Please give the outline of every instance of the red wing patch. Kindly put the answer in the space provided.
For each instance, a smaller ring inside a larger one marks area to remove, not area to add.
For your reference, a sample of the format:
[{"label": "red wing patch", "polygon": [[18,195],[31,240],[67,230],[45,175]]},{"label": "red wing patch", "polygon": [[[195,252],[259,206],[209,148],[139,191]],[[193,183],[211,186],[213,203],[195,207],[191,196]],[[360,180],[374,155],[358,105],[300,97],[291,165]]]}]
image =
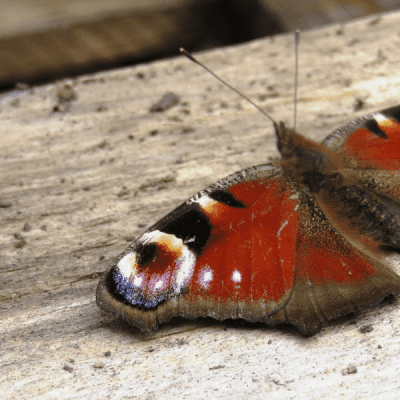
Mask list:
[{"label": "red wing patch", "polygon": [[347,126],[340,129],[332,134],[339,132],[340,144],[340,149],[336,148],[338,152],[353,160],[357,160],[361,168],[368,168],[390,170],[400,170],[400,133],[400,107],[395,107],[390,109],[374,114],[353,129],[352,124],[348,124],[350,128],[347,132]]},{"label": "red wing patch", "polygon": [[[241,183],[229,189],[239,201],[246,206],[242,208],[234,208],[221,203],[217,203],[203,209],[212,226],[210,238],[203,252],[198,256],[196,265],[198,272],[189,286],[189,290],[194,293],[203,293],[206,288],[209,299],[220,302],[239,301],[269,302],[271,311],[282,307],[290,293],[294,279],[294,246],[285,248],[285,257],[281,257],[280,251],[281,238],[286,237],[297,230],[297,213],[294,206],[297,200],[289,200],[291,193],[289,189],[283,185],[281,179],[276,179],[271,182],[256,181]],[[285,242],[294,243],[293,236]]]}]

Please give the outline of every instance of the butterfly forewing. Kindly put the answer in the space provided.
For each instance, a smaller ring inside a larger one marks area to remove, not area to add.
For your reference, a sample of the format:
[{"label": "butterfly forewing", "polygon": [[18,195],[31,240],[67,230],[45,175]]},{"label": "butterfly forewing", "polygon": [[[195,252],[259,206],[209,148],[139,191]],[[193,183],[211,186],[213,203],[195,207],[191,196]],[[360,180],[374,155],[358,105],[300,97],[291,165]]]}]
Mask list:
[{"label": "butterfly forewing", "polygon": [[[252,320],[259,320],[259,315],[266,315],[283,308],[289,298],[294,279],[295,236],[297,229],[297,213],[295,206],[297,200],[290,188],[283,181],[278,169],[272,165],[262,165],[233,175],[190,199],[171,214],[149,229],[148,233],[161,232],[175,235],[183,240],[182,247],[189,247],[195,258],[195,264],[176,292],[166,293],[163,287],[169,287],[179,273],[182,264],[174,263],[175,254],[169,259],[160,249],[148,259],[152,249],[146,249],[142,237],[115,260],[99,285],[98,300],[102,304],[110,302],[110,297],[118,300],[118,312],[135,325],[150,330],[154,327],[150,321],[148,326],[145,318],[153,319],[149,311],[161,308],[172,298],[178,298],[169,318],[176,315],[191,317],[211,315],[219,319],[242,317]],[[123,284],[115,284],[122,279],[120,267],[129,256],[135,263],[130,276],[125,275]],[[185,224],[205,218],[207,223],[192,224],[184,229],[178,225]],[[154,283],[145,287],[135,289],[138,280]],[[196,237],[199,226],[210,226],[201,233],[201,238]],[[198,213],[198,217],[184,218],[194,210]],[[142,313],[139,324],[137,315]],[[206,230],[208,238],[204,237]],[[140,260],[145,261],[143,266]]]}]

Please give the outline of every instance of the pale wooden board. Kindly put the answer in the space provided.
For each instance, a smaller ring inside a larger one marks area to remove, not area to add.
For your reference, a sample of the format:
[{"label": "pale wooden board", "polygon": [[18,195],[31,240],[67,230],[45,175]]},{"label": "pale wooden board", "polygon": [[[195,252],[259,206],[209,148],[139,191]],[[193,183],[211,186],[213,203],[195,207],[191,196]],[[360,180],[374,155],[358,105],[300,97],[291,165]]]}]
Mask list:
[{"label": "pale wooden board", "polygon": [[[330,324],[313,338],[303,338],[293,327],[269,328],[259,324],[218,323],[208,319],[196,321],[174,320],[152,336],[147,336],[99,310],[94,302],[97,276],[133,238],[192,194],[225,175],[247,166],[265,162],[269,156],[277,156],[272,128],[264,117],[188,60],[180,58],[69,80],[78,97],[65,112],[53,113],[57,89],[66,82],[2,95],[0,99],[1,142],[0,155],[1,182],[0,200],[11,202],[11,207],[1,208],[0,251],[1,275],[0,298],[1,311],[0,386],[4,399],[121,398],[233,399],[398,398],[399,383],[399,348],[400,309],[398,301]],[[400,88],[400,14],[388,14],[347,24],[303,33],[300,54],[298,130],[319,141],[333,128],[357,116],[398,103]],[[286,35],[199,55],[200,59],[271,113],[276,119],[292,123],[293,36]],[[181,96],[181,104],[161,114],[149,113],[149,108],[169,90]],[[355,114],[353,107],[355,96],[365,100],[365,108]],[[356,365],[357,373],[343,376],[342,369]],[[358,328],[371,324],[374,331],[362,334]],[[117,197],[125,185],[130,195]],[[26,222],[33,228],[29,231],[22,230]]]}]

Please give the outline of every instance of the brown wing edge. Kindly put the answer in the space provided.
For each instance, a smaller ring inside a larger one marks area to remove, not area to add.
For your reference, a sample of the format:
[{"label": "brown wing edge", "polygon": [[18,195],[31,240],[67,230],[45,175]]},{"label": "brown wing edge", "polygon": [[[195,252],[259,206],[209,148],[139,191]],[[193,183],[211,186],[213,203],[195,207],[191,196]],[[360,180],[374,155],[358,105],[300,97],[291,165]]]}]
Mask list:
[{"label": "brown wing edge", "polygon": [[262,321],[268,324],[287,323],[296,326],[302,334],[306,336],[311,336],[319,332],[324,325],[333,320],[352,313],[356,314],[363,310],[371,309],[382,303],[384,299],[393,296],[398,296],[400,293],[400,278],[396,273],[387,270],[388,274],[371,276],[366,279],[360,284],[356,285],[334,284],[329,284],[323,287],[300,284],[295,284],[290,301],[285,308]]},{"label": "brown wing edge", "polygon": [[113,296],[110,291],[110,275],[112,266],[101,277],[97,291],[97,305],[105,311],[115,314],[130,324],[138,328],[145,333],[150,333],[156,330],[160,325],[169,321],[174,317],[183,317],[189,319],[195,319],[199,317],[211,317],[218,320],[234,319],[241,318],[251,322],[262,322],[270,326],[282,324],[289,324],[295,326],[304,336],[310,336],[319,332],[324,325],[338,317],[372,308],[378,305],[386,298],[390,296],[396,296],[400,294],[400,276],[385,267],[383,274],[371,276],[358,285],[330,284],[322,287],[299,284],[295,284],[288,303],[280,310],[271,315],[266,315],[266,306],[260,303],[248,304],[233,302],[222,304],[210,302],[203,298],[196,300],[190,299],[183,295],[172,298],[159,305],[156,309],[146,310],[125,304]]}]

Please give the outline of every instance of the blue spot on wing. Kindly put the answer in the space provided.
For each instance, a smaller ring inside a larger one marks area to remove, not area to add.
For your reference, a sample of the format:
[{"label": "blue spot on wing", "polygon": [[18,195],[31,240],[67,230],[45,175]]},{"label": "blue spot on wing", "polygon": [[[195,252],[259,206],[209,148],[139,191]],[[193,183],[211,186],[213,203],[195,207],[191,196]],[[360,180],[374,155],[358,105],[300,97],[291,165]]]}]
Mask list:
[{"label": "blue spot on wing", "polygon": [[147,308],[155,308],[158,304],[166,299],[167,295],[165,292],[158,292],[153,295],[144,295],[143,290],[136,286],[125,277],[118,271],[114,270],[112,273],[116,292],[123,297],[125,301],[132,305]]}]

